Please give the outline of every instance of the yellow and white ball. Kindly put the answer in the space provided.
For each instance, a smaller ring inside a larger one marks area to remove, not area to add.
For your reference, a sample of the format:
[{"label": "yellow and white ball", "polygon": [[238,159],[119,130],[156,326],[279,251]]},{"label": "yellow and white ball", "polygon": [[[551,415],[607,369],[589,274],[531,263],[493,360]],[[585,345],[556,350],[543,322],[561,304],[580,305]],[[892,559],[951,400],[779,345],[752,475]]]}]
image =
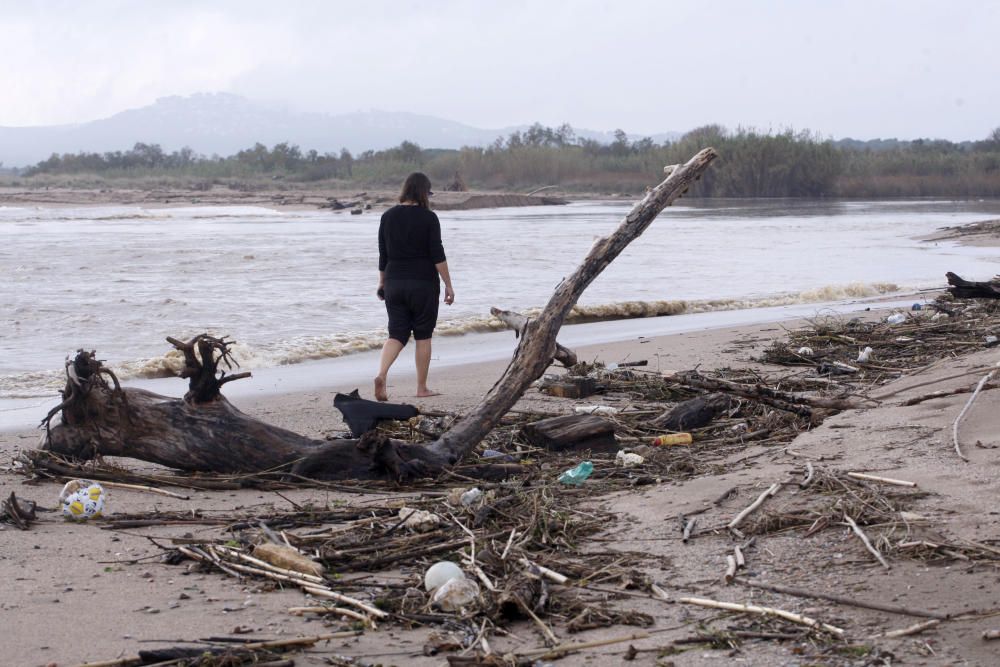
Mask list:
[{"label": "yellow and white ball", "polygon": [[105,491],[98,483],[88,480],[73,480],[65,485],[60,495],[63,516],[72,520],[82,521],[100,517],[105,505]]}]

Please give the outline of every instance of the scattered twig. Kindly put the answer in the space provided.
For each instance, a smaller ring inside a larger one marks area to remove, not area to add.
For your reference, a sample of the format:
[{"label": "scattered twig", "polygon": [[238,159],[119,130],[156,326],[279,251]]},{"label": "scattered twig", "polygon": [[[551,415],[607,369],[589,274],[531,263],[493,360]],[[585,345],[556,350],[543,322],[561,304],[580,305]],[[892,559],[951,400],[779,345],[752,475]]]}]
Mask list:
[{"label": "scattered twig", "polygon": [[900,629],[877,634],[871,637],[872,639],[881,638],[898,638],[918,634],[937,626],[942,622],[938,619],[931,620],[919,623]]},{"label": "scattered twig", "polygon": [[805,598],[821,599],[845,605],[910,616],[945,620],[949,619],[951,615],[912,609],[900,606],[868,602],[831,594],[768,583],[737,579],[737,582],[747,587],[766,590],[786,595]]},{"label": "scattered twig", "polygon": [[738,530],[738,526],[751,514],[755,511],[770,497],[776,494],[781,487],[781,483],[774,483],[765,491],[750,505],[738,514],[726,527],[742,539],[743,535]]},{"label": "scattered twig", "polygon": [[959,424],[968,411],[986,383],[991,379],[996,371],[991,371],[981,379],[969,399],[953,423],[953,435],[954,447],[957,454],[962,460],[968,462],[969,460],[961,451],[959,436]]},{"label": "scattered twig", "polygon": [[819,621],[806,616],[775,608],[716,601],[710,599],[685,597],[678,600],[679,602],[711,608],[778,617],[798,624],[825,631],[838,637],[843,636],[845,630]]},{"label": "scattered twig", "polygon": [[847,476],[857,480],[872,481],[892,485],[906,487],[916,487],[917,483],[908,481],[890,478],[855,472],[848,472]]},{"label": "scattered twig", "polygon": [[858,537],[862,541],[866,548],[878,561],[886,570],[890,569],[890,565],[881,554],[871,543],[867,536],[857,524],[849,515],[845,514],[844,519]]}]

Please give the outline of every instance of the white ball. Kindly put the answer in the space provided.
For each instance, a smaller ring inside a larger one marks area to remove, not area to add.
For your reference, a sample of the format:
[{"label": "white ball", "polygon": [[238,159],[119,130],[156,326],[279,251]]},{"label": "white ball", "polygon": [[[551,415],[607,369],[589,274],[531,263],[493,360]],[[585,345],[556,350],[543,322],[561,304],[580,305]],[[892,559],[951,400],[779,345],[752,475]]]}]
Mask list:
[{"label": "white ball", "polygon": [[63,516],[73,520],[82,521],[100,517],[103,511],[105,502],[105,496],[103,488],[97,483],[89,480],[74,480],[66,485],[60,495]]},{"label": "white ball", "polygon": [[441,561],[431,566],[425,574],[424,584],[427,591],[430,592],[440,587],[448,581],[459,577],[464,578],[464,574],[461,568],[453,562],[447,561]]}]

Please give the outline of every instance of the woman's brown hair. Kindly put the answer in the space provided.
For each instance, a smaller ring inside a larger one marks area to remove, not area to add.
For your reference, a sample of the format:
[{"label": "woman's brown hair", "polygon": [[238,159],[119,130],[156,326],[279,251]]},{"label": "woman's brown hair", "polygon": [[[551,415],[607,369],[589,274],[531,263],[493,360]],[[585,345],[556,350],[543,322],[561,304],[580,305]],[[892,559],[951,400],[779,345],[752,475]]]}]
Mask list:
[{"label": "woman's brown hair", "polygon": [[429,196],[432,194],[431,189],[431,181],[424,173],[418,172],[413,172],[404,181],[399,198],[399,203],[413,202],[424,208],[429,208]]}]

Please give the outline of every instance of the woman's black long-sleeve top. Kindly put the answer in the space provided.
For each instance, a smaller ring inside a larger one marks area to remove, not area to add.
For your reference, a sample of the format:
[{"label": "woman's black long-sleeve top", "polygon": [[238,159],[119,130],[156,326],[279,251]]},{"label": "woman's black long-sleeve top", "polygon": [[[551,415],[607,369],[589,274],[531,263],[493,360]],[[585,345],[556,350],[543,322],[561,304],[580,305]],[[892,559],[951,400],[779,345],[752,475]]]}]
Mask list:
[{"label": "woman's black long-sleeve top", "polygon": [[378,234],[379,248],[379,270],[386,272],[386,280],[413,279],[439,281],[435,265],[446,260],[441,238],[440,222],[434,212],[421,206],[407,205],[395,205],[382,215]]}]

